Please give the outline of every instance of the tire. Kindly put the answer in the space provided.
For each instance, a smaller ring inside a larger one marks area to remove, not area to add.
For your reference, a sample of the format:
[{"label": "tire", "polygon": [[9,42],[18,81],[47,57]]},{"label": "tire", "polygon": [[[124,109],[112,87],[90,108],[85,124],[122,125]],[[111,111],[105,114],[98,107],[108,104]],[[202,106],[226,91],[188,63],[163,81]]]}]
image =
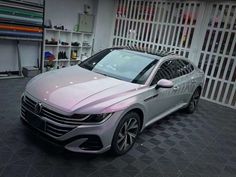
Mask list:
[{"label": "tire", "polygon": [[199,88],[197,88],[194,92],[187,107],[185,109],[186,112],[190,114],[191,114],[195,111],[199,101],[201,93],[201,89]]},{"label": "tire", "polygon": [[114,134],[111,147],[111,152],[115,155],[120,155],[124,154],[130,150],[133,146],[135,142],[139,132],[141,124],[140,123],[140,116],[135,112],[129,112],[122,118],[117,127]]}]

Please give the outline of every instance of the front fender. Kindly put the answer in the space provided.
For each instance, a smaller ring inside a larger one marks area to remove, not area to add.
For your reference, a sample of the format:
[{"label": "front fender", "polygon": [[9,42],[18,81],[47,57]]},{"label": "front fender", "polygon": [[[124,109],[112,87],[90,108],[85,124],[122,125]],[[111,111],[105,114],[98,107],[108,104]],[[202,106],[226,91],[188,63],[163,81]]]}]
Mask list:
[{"label": "front fender", "polygon": [[[143,104],[140,103],[133,97],[115,104],[112,105],[103,110],[103,113],[116,112],[120,111],[122,112],[121,117],[122,117],[129,112],[135,109],[137,109],[141,110],[143,114],[143,118],[145,118],[147,113],[146,109]],[[142,121],[145,122],[145,121],[146,120]]]}]

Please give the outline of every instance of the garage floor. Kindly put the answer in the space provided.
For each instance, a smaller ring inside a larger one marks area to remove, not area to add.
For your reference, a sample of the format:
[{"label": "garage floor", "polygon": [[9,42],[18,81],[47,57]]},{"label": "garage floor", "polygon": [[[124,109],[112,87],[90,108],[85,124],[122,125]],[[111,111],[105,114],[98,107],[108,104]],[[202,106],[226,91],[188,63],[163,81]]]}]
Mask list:
[{"label": "garage floor", "polygon": [[109,177],[113,176],[118,177],[208,177],[236,177],[236,110],[234,110],[201,100],[198,110],[194,114],[190,115],[180,112],[171,115],[149,127],[140,136],[132,150],[125,155],[118,157],[113,157],[108,153],[97,155],[79,154],[68,152],[43,141],[39,137],[33,136],[31,131],[23,126],[19,118],[20,108],[20,96],[28,79],[17,79],[13,80],[0,80],[0,176],[3,177],[43,177],[41,176],[49,177],[53,176],[58,177],[83,177],[87,176],[96,177]]}]

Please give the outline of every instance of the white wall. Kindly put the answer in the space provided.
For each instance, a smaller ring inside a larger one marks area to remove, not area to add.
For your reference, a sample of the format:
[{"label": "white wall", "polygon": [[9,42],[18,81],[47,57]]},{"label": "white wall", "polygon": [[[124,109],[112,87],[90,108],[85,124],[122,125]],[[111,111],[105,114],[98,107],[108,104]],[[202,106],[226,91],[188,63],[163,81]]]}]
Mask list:
[{"label": "white wall", "polygon": [[18,65],[17,61],[16,50],[17,52],[15,45],[16,47],[16,43],[15,41],[1,40],[0,41],[0,72],[5,71],[7,71],[10,67],[10,69],[17,70]]},{"label": "white wall", "polygon": [[[0,40],[0,72],[11,71],[18,71],[18,67],[17,56],[18,58],[16,46],[16,41],[10,40]],[[37,62],[39,57],[39,43],[37,42],[20,41],[19,46],[20,51],[21,61],[22,66],[37,66]]]},{"label": "white wall", "polygon": [[99,0],[97,10],[97,15],[95,23],[95,37],[94,48],[94,52],[97,52],[105,48],[110,47],[111,47],[110,40],[111,42],[111,35],[113,31],[113,27],[115,16],[115,11],[114,13],[115,5],[115,0]]},{"label": "white wall", "polygon": [[64,25],[66,29],[72,30],[77,23],[78,25],[78,15],[79,13],[83,13],[84,8],[84,4],[90,5],[91,9],[91,12],[93,15],[95,10],[96,12],[96,7],[94,7],[94,4],[96,0],[46,0],[46,19],[44,20],[51,19],[53,26],[56,25],[60,25],[60,24]]},{"label": "white wall", "polygon": [[[51,19],[53,25],[58,25],[62,24],[68,29],[72,30],[78,22],[78,14],[83,13],[84,3],[90,5],[92,14],[96,11],[97,0],[46,0],[46,10],[45,8],[46,15],[46,19]],[[16,47],[15,46],[16,42],[12,41],[0,40],[0,72],[7,71],[14,71],[18,70],[16,51]],[[22,61],[22,66],[33,66],[37,65],[37,60],[39,57],[39,48],[37,42],[20,42],[21,55]],[[30,0],[35,2],[39,2],[41,0]],[[28,43],[29,45],[25,45]]]}]

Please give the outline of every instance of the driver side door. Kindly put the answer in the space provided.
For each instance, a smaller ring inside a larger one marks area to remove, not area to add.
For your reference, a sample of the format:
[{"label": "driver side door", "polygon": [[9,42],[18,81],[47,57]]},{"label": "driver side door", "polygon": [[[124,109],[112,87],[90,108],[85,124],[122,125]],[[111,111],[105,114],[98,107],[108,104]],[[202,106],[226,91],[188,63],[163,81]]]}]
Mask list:
[{"label": "driver side door", "polygon": [[[173,60],[169,60],[167,61],[166,61],[162,64],[161,65],[157,71],[155,76],[151,84],[150,96],[148,101],[147,102],[148,111],[150,119],[154,118],[166,112],[167,112],[176,106],[178,102],[177,95],[177,91],[178,87],[175,82],[176,74],[176,68],[175,61]],[[155,87],[157,83],[160,79],[165,79],[170,80],[174,83],[174,87],[170,88],[160,88],[156,89]]]}]

